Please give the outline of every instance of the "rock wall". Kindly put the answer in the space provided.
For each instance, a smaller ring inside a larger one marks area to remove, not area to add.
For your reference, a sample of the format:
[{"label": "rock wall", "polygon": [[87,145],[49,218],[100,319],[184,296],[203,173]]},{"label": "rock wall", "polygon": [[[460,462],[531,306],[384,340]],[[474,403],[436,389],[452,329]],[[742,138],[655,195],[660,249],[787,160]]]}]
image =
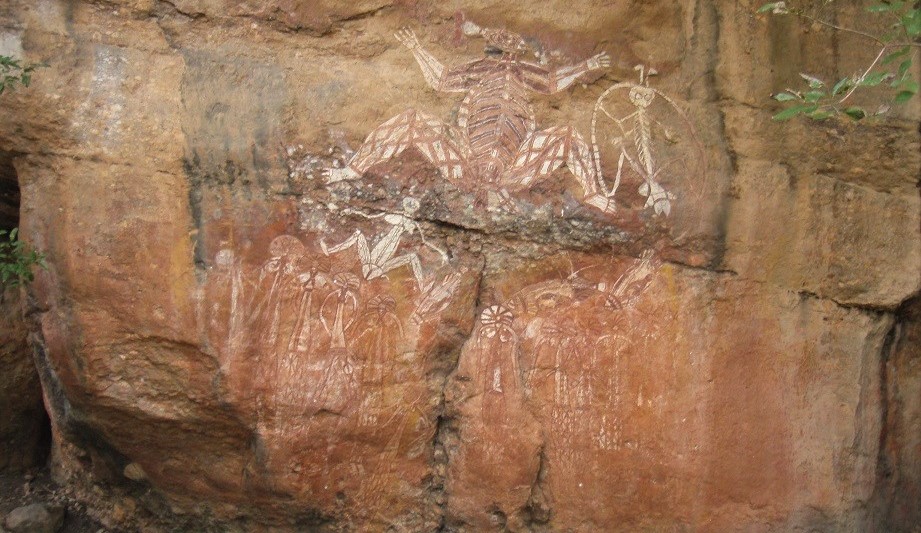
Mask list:
[{"label": "rock wall", "polygon": [[[874,53],[854,41],[756,15],[753,2],[398,2],[98,1],[13,1],[0,8],[2,50],[49,63],[29,90],[13,93],[0,120],[0,150],[11,153],[22,191],[22,228],[49,263],[33,284],[34,348],[52,420],[56,469],[111,527],[220,527],[375,531],[794,530],[912,530],[918,483],[916,425],[914,314],[899,311],[921,284],[918,104],[897,109],[884,123],[773,123],[770,94],[795,82],[801,70],[830,76],[853,71]],[[860,5],[837,7],[841,22],[861,18]]]}]

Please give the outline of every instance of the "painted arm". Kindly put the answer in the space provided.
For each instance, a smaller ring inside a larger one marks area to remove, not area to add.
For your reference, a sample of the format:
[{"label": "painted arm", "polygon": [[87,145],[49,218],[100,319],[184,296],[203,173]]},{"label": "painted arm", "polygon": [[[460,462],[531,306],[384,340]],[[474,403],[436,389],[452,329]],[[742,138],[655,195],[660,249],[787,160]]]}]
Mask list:
[{"label": "painted arm", "polygon": [[362,236],[360,230],[356,230],[350,237],[340,244],[330,247],[326,244],[325,239],[321,238],[319,242],[321,249],[326,256],[349,248],[357,243],[359,238]]},{"label": "painted arm", "polygon": [[396,39],[411,51],[418,64],[427,83],[436,91],[447,92],[463,92],[467,90],[463,69],[448,69],[432,55],[422,47],[413,31],[408,29],[402,29],[395,34]]},{"label": "painted arm", "polygon": [[534,91],[546,94],[552,94],[566,89],[582,76],[593,71],[609,68],[611,63],[609,55],[604,51],[584,61],[550,71],[533,64],[526,64],[523,78],[526,84]]}]

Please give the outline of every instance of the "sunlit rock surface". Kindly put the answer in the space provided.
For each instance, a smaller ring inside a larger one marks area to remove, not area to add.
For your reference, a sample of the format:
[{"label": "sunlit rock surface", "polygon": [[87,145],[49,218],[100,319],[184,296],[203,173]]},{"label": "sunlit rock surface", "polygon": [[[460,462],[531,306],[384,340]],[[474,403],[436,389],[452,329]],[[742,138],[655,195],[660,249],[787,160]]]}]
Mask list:
[{"label": "sunlit rock surface", "polygon": [[[48,256],[32,288],[33,345],[53,425],[55,471],[109,523],[122,528],[230,527],[344,531],[533,531],[738,530],[907,531],[918,518],[917,415],[917,311],[906,303],[921,285],[918,105],[898,109],[884,124],[774,123],[770,94],[796,82],[800,70],[831,75],[855,70],[865,58],[828,55],[828,35],[754,15],[750,2],[522,2],[516,3],[332,2],[41,1],[0,6],[3,49],[46,63],[29,89],[2,96],[0,150],[12,153],[21,188],[23,234]],[[492,28],[520,33],[527,54],[508,67],[530,85],[487,91],[502,76],[479,63]],[[419,63],[420,49],[461,74],[445,81]],[[99,496],[100,486],[134,503],[127,507]],[[861,14],[841,7],[842,21]]]}]

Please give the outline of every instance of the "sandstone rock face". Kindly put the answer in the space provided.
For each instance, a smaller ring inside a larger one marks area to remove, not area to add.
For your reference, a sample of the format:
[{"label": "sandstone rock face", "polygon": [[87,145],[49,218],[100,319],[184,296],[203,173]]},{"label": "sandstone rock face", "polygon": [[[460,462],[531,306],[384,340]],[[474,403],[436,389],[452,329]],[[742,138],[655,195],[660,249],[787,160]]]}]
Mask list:
[{"label": "sandstone rock face", "polygon": [[[398,531],[910,530],[912,499],[918,485],[913,320],[903,305],[921,285],[918,108],[909,106],[884,125],[774,124],[769,96],[806,68],[831,73],[856,67],[818,52],[787,60],[783,50],[822,50],[823,38],[756,17],[748,2],[580,2],[462,3],[461,12],[437,2],[196,2],[43,0],[0,7],[0,41],[11,52],[49,63],[29,90],[12,93],[0,121],[0,150],[11,153],[22,191],[22,227],[50,264],[31,287],[35,351],[53,426],[56,471],[111,527]],[[102,486],[118,497],[99,499]]]}]

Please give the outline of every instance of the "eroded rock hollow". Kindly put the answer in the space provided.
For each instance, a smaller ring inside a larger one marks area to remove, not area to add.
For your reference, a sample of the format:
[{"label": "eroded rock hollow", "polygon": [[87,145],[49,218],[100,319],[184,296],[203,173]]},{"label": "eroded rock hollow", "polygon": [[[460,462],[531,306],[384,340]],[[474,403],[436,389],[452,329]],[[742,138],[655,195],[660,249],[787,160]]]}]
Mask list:
[{"label": "eroded rock hollow", "polygon": [[[52,460],[56,474],[106,522],[116,528],[235,527],[245,530],[389,531],[910,530],[919,516],[919,398],[917,294],[921,261],[918,105],[902,106],[882,122],[856,127],[841,121],[774,123],[771,96],[807,70],[832,75],[853,70],[876,52],[830,34],[755,14],[758,2],[402,2],[96,1],[13,1],[0,8],[2,53],[48,62],[29,89],[4,96],[0,143],[20,179],[22,232],[48,259],[29,290],[27,318],[54,437]],[[857,3],[835,8],[841,21],[863,16]]]}]

